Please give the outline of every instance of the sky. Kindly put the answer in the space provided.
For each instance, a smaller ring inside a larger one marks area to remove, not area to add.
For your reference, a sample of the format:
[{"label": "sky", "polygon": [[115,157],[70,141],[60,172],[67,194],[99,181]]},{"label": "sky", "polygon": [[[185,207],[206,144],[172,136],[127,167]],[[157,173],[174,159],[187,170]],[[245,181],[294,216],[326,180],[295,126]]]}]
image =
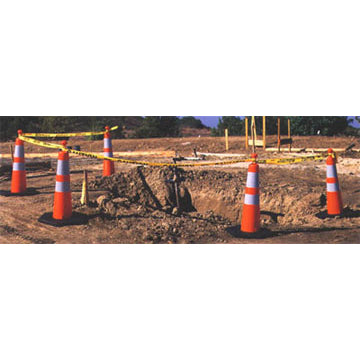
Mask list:
[{"label": "sky", "polygon": [[[204,126],[205,125],[209,127],[216,127],[218,123],[220,116],[194,116],[199,119],[203,122]],[[351,125],[357,128],[360,128],[360,124],[357,120],[353,120],[353,124],[352,122]],[[350,119],[355,118],[353,117],[347,117]]]}]

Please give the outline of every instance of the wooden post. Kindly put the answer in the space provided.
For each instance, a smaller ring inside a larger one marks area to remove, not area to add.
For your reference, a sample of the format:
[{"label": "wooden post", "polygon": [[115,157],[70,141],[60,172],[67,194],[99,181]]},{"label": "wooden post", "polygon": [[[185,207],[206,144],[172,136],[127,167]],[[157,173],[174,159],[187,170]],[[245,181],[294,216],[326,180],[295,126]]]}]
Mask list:
[{"label": "wooden post", "polygon": [[225,137],[226,151],[230,150],[229,149],[228,133],[228,129],[226,127],[225,132]]},{"label": "wooden post", "polygon": [[254,116],[252,116],[251,131],[252,147],[253,153],[255,153],[255,127]]},{"label": "wooden post", "polygon": [[80,201],[82,205],[84,205],[88,206],[89,202],[88,185],[88,174],[87,170],[84,170],[84,176],[82,190],[81,200]]},{"label": "wooden post", "polygon": [[256,123],[255,118],[253,115],[252,119],[254,130],[254,134],[255,144],[257,140]]},{"label": "wooden post", "polygon": [[262,134],[263,140],[263,149],[266,149],[266,118],[267,117],[263,116],[263,136]]},{"label": "wooden post", "polygon": [[11,144],[9,145],[12,162],[13,164],[14,160],[13,146]]},{"label": "wooden post", "polygon": [[280,152],[281,141],[280,128],[280,118],[277,119],[278,131],[278,152]]},{"label": "wooden post", "polygon": [[246,116],[245,121],[245,139],[246,145],[245,143],[245,148],[248,149],[248,119]]},{"label": "wooden post", "polygon": [[288,130],[289,146],[289,152],[291,152],[291,145],[292,147],[291,140],[291,121],[292,120],[288,119]]}]

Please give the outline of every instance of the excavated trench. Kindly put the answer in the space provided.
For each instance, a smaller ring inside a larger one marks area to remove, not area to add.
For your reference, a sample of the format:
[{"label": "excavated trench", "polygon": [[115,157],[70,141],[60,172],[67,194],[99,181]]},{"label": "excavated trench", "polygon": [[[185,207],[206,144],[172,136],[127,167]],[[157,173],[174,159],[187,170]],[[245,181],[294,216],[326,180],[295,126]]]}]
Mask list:
[{"label": "excavated trench", "polygon": [[[220,217],[234,224],[240,223],[247,172],[247,169],[209,170],[186,170],[178,169],[176,173],[170,168],[159,168],[137,167],[125,172],[119,173],[107,178],[103,178],[92,183],[91,187],[95,189],[102,189],[107,192],[98,202],[105,201],[108,205],[102,208],[113,216],[121,215],[121,208],[135,204],[141,208],[150,211],[159,210],[176,215],[180,213],[196,213],[204,215],[210,213]],[[325,178],[325,171],[319,167],[315,169],[294,169],[274,166],[260,169],[261,205],[261,219],[263,224],[278,224],[284,226],[291,226],[304,224],[319,225],[321,221],[315,215],[326,208]]]},{"label": "excavated trench", "polygon": [[[107,194],[99,198],[100,203],[105,200],[109,204],[105,208],[109,214],[115,215],[116,204],[120,204],[120,214],[121,212],[121,204],[135,204],[149,210],[162,210],[175,214],[193,212],[204,214],[211,212],[224,218],[235,224],[240,222],[246,180],[246,169],[236,169],[229,172],[212,170],[188,171],[178,169],[176,175],[172,169],[166,168],[152,168],[138,167],[126,172],[116,174],[110,177],[95,181],[90,187],[106,190]],[[324,207],[326,203],[324,181],[321,177],[312,175],[312,179],[302,172],[301,178],[292,171],[285,174],[274,168],[260,170],[261,203],[262,219],[264,223],[295,224],[301,224],[309,221],[313,221],[312,217]]]}]

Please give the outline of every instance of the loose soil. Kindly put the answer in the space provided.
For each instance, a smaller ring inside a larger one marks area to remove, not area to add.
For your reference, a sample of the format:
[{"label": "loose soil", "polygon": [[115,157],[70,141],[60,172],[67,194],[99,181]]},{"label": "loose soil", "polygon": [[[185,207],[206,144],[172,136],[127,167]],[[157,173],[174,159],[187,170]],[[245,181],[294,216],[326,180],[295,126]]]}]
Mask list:
[{"label": "loose soil", "polygon": [[[360,208],[359,155],[354,152],[339,157],[338,169],[345,207],[344,216],[332,218],[323,216],[326,209],[325,161],[314,161],[291,165],[260,165],[261,203],[261,221],[262,231],[255,237],[244,236],[239,229],[248,164],[242,163],[230,166],[181,169],[175,174],[172,169],[116,164],[116,174],[107,178],[101,178],[102,161],[86,158],[71,157],[71,180],[74,211],[88,215],[88,224],[55,228],[36,221],[43,213],[52,211],[52,207],[55,177],[56,159],[48,158],[45,150],[42,158],[31,158],[31,164],[27,164],[27,175],[28,187],[37,191],[28,196],[0,196],[0,243],[7,243],[308,243],[360,243]],[[184,156],[191,155],[193,148],[206,152],[225,152],[220,139],[208,138],[114,140],[114,150],[119,151],[178,151]],[[344,138],[320,138],[324,143],[314,143],[316,137],[300,138],[294,146],[333,147],[346,147],[354,139]],[[89,171],[90,207],[80,206],[82,172],[85,168]],[[10,189],[11,170],[9,160],[4,158],[0,170],[0,190],[6,191]],[[84,150],[101,151],[102,141],[87,142],[78,139],[72,141],[80,144]],[[41,148],[26,144],[26,155],[32,152],[39,153]],[[175,175],[179,182],[177,202],[173,180]],[[247,156],[243,149],[234,142],[232,149]],[[259,151],[261,157],[279,157],[275,155]],[[172,158],[155,157],[156,160],[167,162]],[[8,151],[8,143],[0,145],[0,149]],[[154,160],[155,154],[140,158]]]}]

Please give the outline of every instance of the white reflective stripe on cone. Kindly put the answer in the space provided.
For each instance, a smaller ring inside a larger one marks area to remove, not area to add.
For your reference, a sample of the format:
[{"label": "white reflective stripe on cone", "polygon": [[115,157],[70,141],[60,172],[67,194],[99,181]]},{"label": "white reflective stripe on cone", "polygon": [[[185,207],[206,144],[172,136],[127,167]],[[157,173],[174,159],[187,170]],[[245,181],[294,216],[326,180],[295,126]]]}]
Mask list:
[{"label": "white reflective stripe on cone", "polygon": [[327,178],[337,178],[337,174],[336,167],[335,165],[327,165]]},{"label": "white reflective stripe on cone", "polygon": [[24,171],[25,169],[25,163],[20,163],[14,162],[13,165],[13,170],[16,171]]},{"label": "white reflective stripe on cone", "polygon": [[245,194],[245,199],[244,203],[248,205],[259,205],[259,194],[255,195],[247,194]]},{"label": "white reflective stripe on cone", "polygon": [[254,188],[258,188],[259,186],[259,173],[257,172],[248,172],[247,178],[246,187]]},{"label": "white reflective stripe on cone", "polygon": [[112,142],[110,138],[104,138],[104,147],[105,149],[109,149],[112,148]]},{"label": "white reflective stripe on cone", "polygon": [[68,182],[62,182],[56,181],[55,192],[70,192],[70,183]]},{"label": "white reflective stripe on cone", "polygon": [[327,192],[338,192],[339,190],[339,183],[327,183]]},{"label": "white reflective stripe on cone", "polygon": [[24,158],[24,146],[22,145],[15,145],[14,157],[23,158]]},{"label": "white reflective stripe on cone", "polygon": [[69,175],[70,173],[69,165],[69,161],[67,160],[58,160],[57,167],[57,175]]},{"label": "white reflective stripe on cone", "polygon": [[[104,156],[109,157],[113,157],[113,153],[104,153]],[[106,159],[105,158],[105,160],[106,160]]]}]

